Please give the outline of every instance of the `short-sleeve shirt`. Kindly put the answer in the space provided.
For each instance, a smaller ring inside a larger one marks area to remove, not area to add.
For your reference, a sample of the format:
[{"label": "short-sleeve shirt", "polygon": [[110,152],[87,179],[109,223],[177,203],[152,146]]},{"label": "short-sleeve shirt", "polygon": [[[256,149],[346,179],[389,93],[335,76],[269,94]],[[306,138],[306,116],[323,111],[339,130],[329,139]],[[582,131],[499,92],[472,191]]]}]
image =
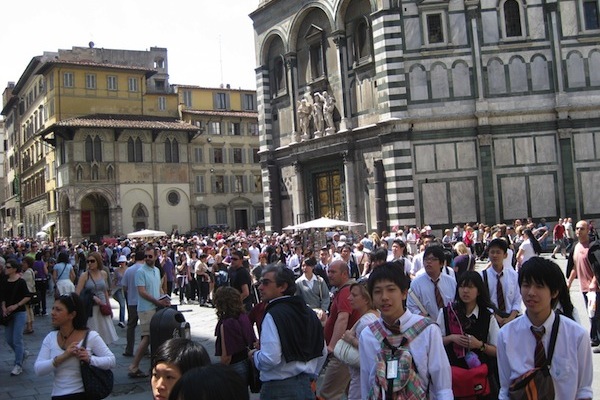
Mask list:
[{"label": "short-sleeve shirt", "polygon": [[[244,284],[248,285],[248,290],[250,291],[252,287],[252,281],[249,273],[245,267],[241,267],[236,270],[234,270],[234,274],[231,282],[231,286],[242,292],[242,287]],[[252,300],[252,296],[250,295],[244,299],[244,304],[247,306],[251,306]]]},{"label": "short-sleeve shirt", "polygon": [[333,333],[335,324],[340,313],[345,312],[349,314],[348,324],[346,330],[351,328],[360,317],[359,312],[353,309],[349,300],[350,289],[350,285],[345,285],[334,295],[330,310],[330,315],[326,323],[324,330],[324,334],[327,345],[330,343]]},{"label": "short-sleeve shirt", "polygon": [[[148,294],[156,299],[160,298],[160,287],[161,281],[160,276],[160,272],[157,268],[144,265],[136,272],[135,281],[136,287],[144,286]],[[138,298],[137,312],[142,312],[156,309],[156,305],[140,296]]]}]

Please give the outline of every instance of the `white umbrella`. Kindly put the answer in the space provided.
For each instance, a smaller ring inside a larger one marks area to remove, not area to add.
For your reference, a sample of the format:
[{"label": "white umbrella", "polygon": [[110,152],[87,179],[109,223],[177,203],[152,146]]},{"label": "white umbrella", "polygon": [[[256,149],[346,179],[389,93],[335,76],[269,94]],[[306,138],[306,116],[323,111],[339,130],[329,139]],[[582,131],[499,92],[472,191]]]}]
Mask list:
[{"label": "white umbrella", "polygon": [[160,231],[147,229],[143,229],[143,230],[138,231],[127,234],[128,239],[137,238],[149,238],[166,236],[166,234],[164,231]]},{"label": "white umbrella", "polygon": [[289,230],[293,229],[297,230],[317,228],[331,228],[340,226],[349,227],[364,225],[363,223],[359,223],[341,220],[332,219],[324,217],[320,218],[284,228],[285,229]]}]

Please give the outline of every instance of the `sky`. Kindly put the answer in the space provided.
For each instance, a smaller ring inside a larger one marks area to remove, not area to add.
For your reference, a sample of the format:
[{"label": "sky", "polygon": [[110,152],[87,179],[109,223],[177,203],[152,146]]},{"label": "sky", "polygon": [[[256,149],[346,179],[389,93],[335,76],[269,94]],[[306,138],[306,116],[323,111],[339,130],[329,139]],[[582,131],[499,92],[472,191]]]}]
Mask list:
[{"label": "sky", "polygon": [[168,49],[169,84],[183,84],[216,87],[222,84],[230,84],[232,88],[256,89],[255,72],[256,62],[252,21],[248,15],[257,8],[259,0],[162,0],[111,0],[93,1],[71,0],[18,0],[2,2],[0,25],[0,52],[3,61],[0,65],[0,93],[10,81],[17,82],[32,58],[45,52],[75,47],[87,47],[91,40],[97,48],[139,50],[146,50],[152,47],[164,47]]}]

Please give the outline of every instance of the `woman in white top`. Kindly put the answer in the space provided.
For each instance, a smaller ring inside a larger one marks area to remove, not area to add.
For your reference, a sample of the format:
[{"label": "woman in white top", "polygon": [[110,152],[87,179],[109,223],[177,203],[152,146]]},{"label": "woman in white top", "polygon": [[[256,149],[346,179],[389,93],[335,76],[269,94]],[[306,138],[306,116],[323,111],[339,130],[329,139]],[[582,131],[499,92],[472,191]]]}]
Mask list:
[{"label": "woman in white top", "polygon": [[530,229],[525,229],[522,236],[524,240],[521,244],[518,251],[516,258],[517,258],[517,265],[519,266],[523,265],[526,261],[535,256],[539,256],[542,250],[539,243]]},{"label": "woman in white top", "polygon": [[[361,317],[352,328],[344,333],[341,339],[348,342],[357,349],[359,344],[358,338],[363,330],[370,324],[379,318],[379,313],[375,308],[371,297],[364,283],[355,283],[350,286],[350,294],[348,298],[353,309],[358,310]],[[348,400],[361,400],[360,373],[360,367],[348,366],[351,378],[349,386],[348,396]]]},{"label": "woman in white top", "polygon": [[55,297],[59,296],[57,295],[69,294],[75,291],[75,287],[73,283],[75,279],[75,273],[73,267],[69,261],[69,257],[68,253],[64,252],[60,252],[58,255],[57,262],[53,269],[53,280],[55,283],[56,290],[58,293]]},{"label": "woman in white top", "polygon": [[44,339],[34,367],[36,375],[41,376],[54,373],[52,400],[59,400],[67,398],[71,400],[85,400],[89,397],[85,393],[81,374],[80,360],[102,369],[110,369],[115,367],[116,363],[115,356],[108,348],[96,331],[90,331],[87,339],[86,348],[82,348],[82,343],[88,331],[86,326],[87,318],[81,300],[77,294],[73,293],[67,295],[63,295],[56,300],[51,312],[52,322],[56,330],[49,333]]}]

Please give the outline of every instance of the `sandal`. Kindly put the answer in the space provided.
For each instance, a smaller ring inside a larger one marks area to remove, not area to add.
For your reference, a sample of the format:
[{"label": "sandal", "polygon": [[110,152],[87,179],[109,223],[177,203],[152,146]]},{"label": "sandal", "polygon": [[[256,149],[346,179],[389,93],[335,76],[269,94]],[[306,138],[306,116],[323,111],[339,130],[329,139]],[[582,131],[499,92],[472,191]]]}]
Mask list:
[{"label": "sandal", "polygon": [[28,329],[30,330],[26,330],[22,333],[27,334],[33,334],[34,332],[34,330],[32,329]]},{"label": "sandal", "polygon": [[137,371],[129,371],[128,375],[130,379],[131,378],[147,378],[149,375],[145,373],[139,369],[135,370]]}]

